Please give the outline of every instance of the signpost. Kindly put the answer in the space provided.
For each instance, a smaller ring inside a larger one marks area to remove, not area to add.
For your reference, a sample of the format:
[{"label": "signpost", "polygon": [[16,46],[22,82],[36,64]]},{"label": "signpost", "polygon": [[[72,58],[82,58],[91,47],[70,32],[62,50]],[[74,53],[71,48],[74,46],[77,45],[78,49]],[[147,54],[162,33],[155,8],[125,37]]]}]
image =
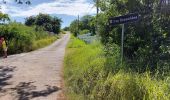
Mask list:
[{"label": "signpost", "polygon": [[109,19],[109,25],[112,26],[119,24],[122,24],[122,29],[121,44],[121,65],[123,61],[123,54],[124,40],[124,26],[125,28],[124,24],[127,23],[133,22],[138,20],[139,18],[139,14],[137,13],[130,13],[132,14],[123,15],[125,16],[120,16],[112,18]]}]

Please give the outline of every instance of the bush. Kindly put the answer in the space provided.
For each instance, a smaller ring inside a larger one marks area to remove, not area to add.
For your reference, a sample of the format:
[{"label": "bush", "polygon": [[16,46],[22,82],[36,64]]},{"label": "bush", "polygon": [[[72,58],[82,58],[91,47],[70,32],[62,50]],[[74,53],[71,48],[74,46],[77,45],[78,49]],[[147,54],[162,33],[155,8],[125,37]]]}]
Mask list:
[{"label": "bush", "polygon": [[8,25],[1,25],[0,28],[0,35],[5,37],[6,40],[9,48],[8,51],[11,54],[15,53],[19,53],[24,52],[31,49],[30,46],[32,45],[33,41],[35,41],[36,34],[34,34],[34,32],[32,28],[24,26],[24,25],[16,23],[11,23]]},{"label": "bush", "polygon": [[[50,37],[47,32],[44,31],[39,28],[36,31],[35,27],[29,27],[19,23],[10,23],[6,25],[1,25],[0,28],[0,36],[4,36],[6,40],[8,47],[8,53],[10,54],[14,54],[19,53],[26,52],[37,49],[37,48],[45,46],[50,43],[56,39],[58,39],[54,37]],[[42,42],[42,41],[46,41],[47,42]],[[2,53],[2,50],[1,51]]]}]

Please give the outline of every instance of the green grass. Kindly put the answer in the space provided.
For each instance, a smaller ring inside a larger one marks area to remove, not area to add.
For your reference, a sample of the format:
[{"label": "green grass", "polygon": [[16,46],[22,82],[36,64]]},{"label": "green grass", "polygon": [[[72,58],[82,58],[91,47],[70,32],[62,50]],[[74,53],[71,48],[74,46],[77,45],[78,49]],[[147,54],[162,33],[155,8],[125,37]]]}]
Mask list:
[{"label": "green grass", "polygon": [[58,39],[59,38],[56,34],[56,36],[51,36],[38,40],[34,42],[32,46],[32,50],[35,50],[46,46],[49,45]]},{"label": "green grass", "polygon": [[71,100],[126,100],[170,100],[170,77],[163,80],[158,80],[158,78],[153,76],[153,74],[151,77],[149,72],[147,72],[140,74],[136,72],[133,72],[127,71],[120,66],[116,63],[118,60],[117,54],[115,53],[111,56],[106,56],[105,53],[103,46],[98,42],[93,43],[88,45],[86,44],[82,41],[72,36],[72,37],[69,44],[68,44],[64,65],[64,74],[66,89],[66,94],[68,99]]}]

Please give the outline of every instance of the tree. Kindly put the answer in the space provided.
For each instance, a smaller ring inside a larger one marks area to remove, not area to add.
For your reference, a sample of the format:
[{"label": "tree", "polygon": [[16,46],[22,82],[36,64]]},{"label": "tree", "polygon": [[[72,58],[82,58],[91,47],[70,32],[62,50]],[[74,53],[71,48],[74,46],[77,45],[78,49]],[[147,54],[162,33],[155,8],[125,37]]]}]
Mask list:
[{"label": "tree", "polygon": [[3,22],[7,20],[8,22],[10,19],[8,15],[9,14],[6,14],[0,13],[0,21],[4,21]]},{"label": "tree", "polygon": [[82,28],[81,30],[88,30],[91,32],[89,33],[95,34],[95,30],[96,18],[94,16],[88,15],[86,15],[81,18]]},{"label": "tree", "polygon": [[30,26],[35,25],[36,19],[36,17],[32,16],[28,17],[27,16],[25,23],[25,25]]},{"label": "tree", "polygon": [[[95,17],[94,17],[90,15],[86,15],[82,17],[81,17],[78,23],[78,20],[74,20],[70,25],[70,31],[76,35],[78,33],[82,33],[86,33],[90,31],[90,33],[96,34],[95,33],[95,21],[96,21]],[[78,31],[78,26],[79,28],[79,32]],[[83,31],[85,32],[80,32]]]},{"label": "tree", "polygon": [[61,24],[62,20],[56,17],[55,17],[53,18],[52,19],[52,23],[51,21],[52,26],[52,30],[55,34],[55,32],[59,32],[61,27]]},{"label": "tree", "polygon": [[[127,14],[128,13],[136,13],[136,12],[140,14],[140,18],[138,22],[125,24],[125,38],[124,53],[125,61],[129,63],[127,64],[134,67],[133,68],[141,71],[145,71],[148,67],[152,72],[156,70],[158,68],[161,70],[168,70],[169,68],[170,63],[168,61],[170,57],[169,50],[169,43],[168,43],[170,35],[169,36],[170,28],[170,19],[168,15],[161,12],[160,8],[159,0],[107,0],[100,0],[99,4],[98,5],[100,9],[101,12],[98,17],[99,31],[101,38],[103,44],[105,45],[115,43],[120,46],[121,44],[121,29],[120,25],[114,26],[109,28],[108,23],[108,18]],[[133,62],[133,65],[129,64]]]},{"label": "tree", "polygon": [[29,0],[14,0],[19,4],[23,4],[24,3],[30,5],[31,3],[31,1]]},{"label": "tree", "polygon": [[[41,27],[46,31],[53,32],[58,34],[60,30],[62,20],[61,22],[61,19],[57,18],[58,17],[53,17],[48,14],[41,14],[40,12],[40,14],[34,17],[35,16],[33,16],[26,18],[25,25],[30,26],[35,25],[36,27]],[[39,28],[35,28],[37,29]]]},{"label": "tree", "polygon": [[37,17],[36,15],[36,20],[35,24],[41,26],[42,26],[47,23],[50,23],[52,21],[52,17],[47,14],[44,14],[40,13]]},{"label": "tree", "polygon": [[71,33],[73,33],[76,37],[78,33],[78,20],[75,20],[71,22],[70,26],[69,30],[70,28]]},{"label": "tree", "polygon": [[[31,1],[29,0],[13,0],[18,4],[25,4],[30,5],[31,3]],[[2,1],[5,5],[7,2],[6,0],[2,0]]]},{"label": "tree", "polygon": [[90,15],[86,15],[81,18],[82,26],[82,30],[85,29],[91,30],[90,29],[90,24],[89,26],[91,19],[92,21],[92,16]]},{"label": "tree", "polygon": [[69,31],[69,27],[64,27],[63,30],[65,31]]}]

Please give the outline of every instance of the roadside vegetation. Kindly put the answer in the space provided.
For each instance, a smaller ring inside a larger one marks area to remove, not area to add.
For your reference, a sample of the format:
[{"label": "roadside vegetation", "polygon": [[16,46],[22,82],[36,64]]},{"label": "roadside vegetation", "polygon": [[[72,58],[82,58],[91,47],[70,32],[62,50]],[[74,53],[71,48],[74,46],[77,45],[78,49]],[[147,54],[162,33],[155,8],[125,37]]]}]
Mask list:
[{"label": "roadside vegetation", "polygon": [[26,18],[25,25],[30,26],[36,26],[36,30],[38,30],[38,28],[41,28],[45,31],[51,32],[57,34],[60,32],[61,22],[62,22],[61,19],[60,19],[57,17],[53,17],[48,14],[44,14],[40,13],[39,15],[35,16],[31,16]]},{"label": "roadside vegetation", "polygon": [[[64,28],[65,30],[70,30],[75,36],[84,34],[91,33],[93,35],[95,35],[95,24],[96,20],[95,22],[95,16],[87,15],[83,16],[82,18],[80,18],[79,22],[78,20],[74,20],[70,25],[69,29],[66,27]],[[79,26],[79,27],[76,26],[80,25]]]},{"label": "roadside vegetation", "polygon": [[114,44],[113,44],[112,48],[115,51],[111,54],[107,51],[105,47],[99,42],[95,42],[91,44],[87,44],[81,40],[78,39],[74,37],[72,37],[69,44],[68,45],[66,54],[65,58],[64,73],[65,83],[67,88],[66,92],[68,100],[86,100],[90,99],[95,100],[133,100],[169,100],[170,98],[170,77],[164,77],[164,79],[160,79],[160,78],[157,74],[153,75],[150,71],[147,71],[143,73],[135,72],[126,68],[126,65],[121,66],[119,61],[120,59],[119,54],[120,50],[118,45]]},{"label": "roadside vegetation", "polygon": [[[158,100],[170,100],[170,51],[170,33],[170,19],[167,15],[169,14],[166,8],[166,5],[161,5],[159,0],[146,1],[134,0],[100,0],[97,5],[98,5],[100,12],[98,16],[94,16],[86,17],[90,15],[80,18],[80,21],[76,20],[70,24],[70,31],[76,36],[83,41],[79,40],[76,38],[72,38],[71,42],[68,46],[67,50],[67,54],[65,58],[65,75],[68,97],[72,100],[76,99],[79,100],[86,100],[90,99],[95,100]],[[121,65],[120,60],[121,35],[122,29],[121,25],[109,26],[108,23],[108,19],[122,15],[130,14],[128,13],[137,13],[141,16],[138,21],[133,23],[129,23],[125,24],[124,45],[124,50],[123,65]],[[91,30],[95,30],[97,20],[98,28],[97,33],[98,37],[97,38],[99,42],[92,43],[85,42],[89,44],[83,44],[85,37],[90,38],[89,34],[85,34],[89,32],[94,35],[96,33]],[[75,28],[78,24],[79,21],[79,30]],[[75,46],[81,43],[81,46]],[[165,6],[162,9],[161,6]],[[79,35],[84,34],[86,35]]]},{"label": "roadside vegetation", "polygon": [[[38,18],[42,20],[38,20],[39,23],[41,23],[41,25],[37,25],[33,24],[28,26],[21,23],[7,21],[9,20],[8,15],[4,14],[6,16],[0,16],[2,17],[1,20],[2,24],[0,26],[0,36],[3,36],[5,39],[7,43],[8,47],[8,54],[14,54],[18,53],[27,52],[41,48],[46,46],[52,43],[59,38],[60,28],[60,24],[61,20],[56,18],[56,17],[54,18],[52,23],[54,24],[53,27],[53,31],[50,31],[44,28],[45,27],[43,23],[46,23],[46,17],[48,18],[52,18],[51,16],[46,14],[42,14],[38,15]],[[26,23],[31,23],[27,18]],[[2,47],[0,51],[1,53],[2,51]],[[48,25],[45,26],[48,27]],[[1,54],[3,54],[2,52]],[[58,27],[55,27],[56,26]]]}]

